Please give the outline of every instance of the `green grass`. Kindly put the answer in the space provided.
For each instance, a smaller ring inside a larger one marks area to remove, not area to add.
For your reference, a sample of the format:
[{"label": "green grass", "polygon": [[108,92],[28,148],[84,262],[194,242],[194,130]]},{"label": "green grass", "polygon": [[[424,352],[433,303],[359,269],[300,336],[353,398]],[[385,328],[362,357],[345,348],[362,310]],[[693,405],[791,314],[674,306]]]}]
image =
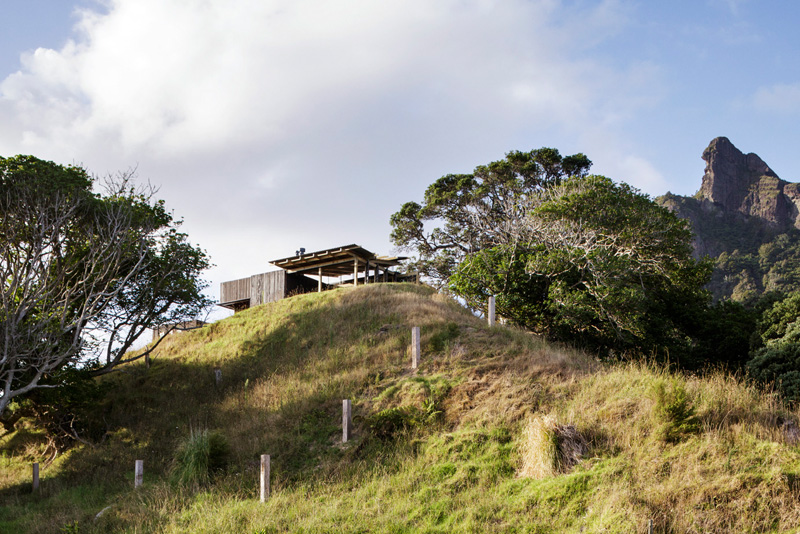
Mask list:
[{"label": "green grass", "polygon": [[[377,285],[300,296],[251,309],[200,330],[172,337],[160,347],[149,370],[137,365],[108,378],[109,396],[93,415],[109,427],[105,439],[93,446],[79,445],[49,461],[46,439],[29,421],[0,441],[0,532],[192,532],[644,532],[650,518],[659,532],[794,532],[800,519],[800,450],[785,431],[799,418],[773,397],[726,375],[686,376],[645,364],[605,366],[578,352],[547,344],[525,332],[503,326],[490,329],[456,303],[421,286]],[[588,450],[576,467],[562,466],[563,450],[548,449],[551,471],[533,477],[524,467],[537,461],[529,432],[533,420],[554,432],[547,443],[563,448],[564,428],[578,433]],[[205,449],[192,436],[221,435],[229,446],[221,470],[201,466]],[[259,455],[272,455],[272,496],[266,504],[258,502]],[[353,400],[354,440],[341,444],[341,399]],[[422,328],[423,359],[419,370],[410,371],[410,327]],[[187,449],[198,483],[178,483],[176,468]],[[43,462],[41,492],[30,494],[31,461]],[[145,459],[145,486],[133,490],[133,463]],[[213,369],[222,369],[222,387],[215,387]],[[111,506],[98,520],[94,515]]]}]

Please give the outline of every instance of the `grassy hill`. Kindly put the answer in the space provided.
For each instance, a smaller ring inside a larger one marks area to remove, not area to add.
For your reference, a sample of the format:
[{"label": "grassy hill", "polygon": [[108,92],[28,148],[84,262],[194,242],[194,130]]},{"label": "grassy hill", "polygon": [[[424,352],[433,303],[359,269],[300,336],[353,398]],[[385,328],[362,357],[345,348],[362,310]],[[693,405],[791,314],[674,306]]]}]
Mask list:
[{"label": "grassy hill", "polygon": [[[501,326],[490,329],[456,303],[422,286],[396,284],[367,286],[299,296],[245,311],[202,329],[172,337],[161,346],[149,370],[142,364],[107,378],[107,398],[92,416],[108,430],[102,440],[79,445],[51,460],[46,438],[29,422],[0,437],[0,532],[234,532],[257,533],[288,532],[646,532],[649,519],[657,532],[795,532],[800,521],[800,460],[798,416],[770,396],[720,372],[692,378],[640,363],[600,364],[580,352],[547,344],[525,332]],[[190,437],[222,436],[228,447],[225,465],[206,479],[192,476],[191,464],[177,462]],[[272,457],[272,496],[265,505],[258,501],[259,456],[263,453]],[[341,399],[352,399],[356,437],[341,444]],[[410,370],[410,327],[422,327],[423,362],[417,371]],[[40,492],[30,493],[30,462],[43,462]],[[145,484],[133,490],[133,460],[145,460]],[[214,369],[222,370],[221,386],[215,386]]]}]

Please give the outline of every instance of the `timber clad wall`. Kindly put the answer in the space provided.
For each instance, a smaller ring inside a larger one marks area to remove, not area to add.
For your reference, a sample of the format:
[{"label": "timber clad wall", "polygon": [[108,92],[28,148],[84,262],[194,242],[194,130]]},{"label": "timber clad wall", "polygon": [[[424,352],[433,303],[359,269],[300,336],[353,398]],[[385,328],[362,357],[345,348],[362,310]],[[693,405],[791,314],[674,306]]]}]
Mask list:
[{"label": "timber clad wall", "polygon": [[229,302],[234,302],[242,300],[249,300],[250,296],[250,281],[251,277],[245,278],[221,283],[220,302],[226,303]]},{"label": "timber clad wall", "polygon": [[250,291],[249,295],[251,307],[261,304],[278,301],[286,296],[286,271],[273,271],[271,272],[250,276]]},{"label": "timber clad wall", "polygon": [[289,273],[285,271],[272,271],[245,278],[222,283],[220,287],[220,303],[232,305],[237,310],[266,303],[278,301],[295,292],[300,293],[317,290],[318,282],[301,274]]}]

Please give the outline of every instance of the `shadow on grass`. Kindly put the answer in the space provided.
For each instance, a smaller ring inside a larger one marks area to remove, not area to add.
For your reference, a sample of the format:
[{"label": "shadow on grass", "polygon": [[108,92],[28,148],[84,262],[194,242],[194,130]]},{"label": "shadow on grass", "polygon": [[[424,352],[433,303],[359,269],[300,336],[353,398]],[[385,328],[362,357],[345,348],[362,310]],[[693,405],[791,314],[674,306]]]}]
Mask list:
[{"label": "shadow on grass", "polygon": [[[226,487],[233,493],[256,494],[259,454],[271,454],[274,488],[323,482],[358,469],[355,464],[397,464],[398,455],[413,454],[413,450],[372,439],[361,421],[370,406],[358,402],[407,371],[411,321],[409,315],[384,302],[386,298],[407,299],[406,307],[432,306],[429,297],[416,288],[386,291],[376,288],[370,292],[315,296],[305,295],[268,307],[255,308],[234,316],[239,325],[216,325],[175,341],[178,350],[195,342],[197,352],[176,357],[155,357],[149,369],[138,363],[106,378],[112,386],[107,397],[92,416],[104,421],[107,431],[104,442],[76,449],[60,460],[57,471],[43,481],[41,495],[31,497],[29,484],[16,484],[1,490],[3,500],[14,498],[24,507],[26,502],[55,497],[54,491],[69,492],[67,488],[105,488],[91,508],[102,507],[132,490],[134,460],[145,460],[145,480],[168,480],[177,444],[194,429],[220,429],[230,442],[232,454]],[[459,337],[452,312],[442,305],[441,318],[432,313],[422,338],[426,350],[443,349]],[[355,399],[356,436],[352,443],[341,445],[341,399]],[[222,371],[221,385],[216,385],[215,368]],[[467,313],[462,322],[478,326]],[[219,340],[227,335],[234,339],[226,344]],[[283,313],[277,320],[269,314]]]}]

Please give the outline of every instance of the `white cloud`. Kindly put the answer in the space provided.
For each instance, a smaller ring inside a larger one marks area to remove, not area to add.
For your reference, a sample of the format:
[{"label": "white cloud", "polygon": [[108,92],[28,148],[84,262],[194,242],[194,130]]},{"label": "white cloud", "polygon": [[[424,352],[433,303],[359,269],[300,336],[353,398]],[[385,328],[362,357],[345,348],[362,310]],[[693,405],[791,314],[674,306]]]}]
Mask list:
[{"label": "white cloud", "polygon": [[[420,198],[425,186],[443,173],[467,171],[510,150],[554,146],[562,138],[603,138],[604,146],[613,146],[619,126],[659,100],[660,70],[648,62],[618,66],[591,56],[594,46],[625,28],[626,5],[614,0],[566,7],[556,0],[393,0],[309,1],[279,0],[109,0],[106,13],[83,11],[73,40],[59,50],[39,49],[23,58],[22,69],[0,82],[0,154],[29,153],[58,161],[83,163],[100,174],[137,165],[142,176],[162,185],[161,196],[185,218],[191,237],[210,249],[221,273],[261,271],[257,258],[283,257],[300,245],[324,247],[354,241],[388,252],[388,216],[405,201]],[[659,180],[651,166],[619,151],[624,166],[647,181]],[[249,250],[238,258],[230,252],[238,247]]]},{"label": "white cloud", "polygon": [[790,113],[792,114],[800,112],[800,82],[793,84],[778,84],[767,87],[762,87],[758,89],[753,97],[753,103],[757,110],[778,113]]},{"label": "white cloud", "polygon": [[749,0],[712,0],[712,4],[720,5],[724,7],[734,16],[740,16],[742,6],[748,3]]}]

